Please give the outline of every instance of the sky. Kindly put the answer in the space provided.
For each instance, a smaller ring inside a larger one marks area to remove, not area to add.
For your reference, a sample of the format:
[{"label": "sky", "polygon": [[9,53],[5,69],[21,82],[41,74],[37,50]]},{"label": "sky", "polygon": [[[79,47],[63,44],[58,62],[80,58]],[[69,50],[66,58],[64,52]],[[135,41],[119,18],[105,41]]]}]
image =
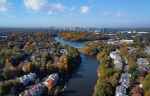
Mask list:
[{"label": "sky", "polygon": [[150,23],[150,0],[0,0],[0,27],[44,27],[55,26],[62,27],[66,26],[70,27],[71,26],[92,27],[149,27]]}]

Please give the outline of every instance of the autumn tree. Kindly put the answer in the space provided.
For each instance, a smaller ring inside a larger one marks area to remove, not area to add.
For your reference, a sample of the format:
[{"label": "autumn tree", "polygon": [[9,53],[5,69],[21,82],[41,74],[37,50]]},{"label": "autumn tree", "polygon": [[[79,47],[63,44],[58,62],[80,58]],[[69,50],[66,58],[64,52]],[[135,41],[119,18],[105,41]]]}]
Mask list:
[{"label": "autumn tree", "polygon": [[143,87],[145,92],[149,91],[150,89],[150,85],[149,87],[150,83],[150,74],[148,74],[145,78],[143,82]]},{"label": "autumn tree", "polygon": [[113,96],[114,92],[114,90],[112,86],[109,82],[102,80],[98,80],[96,85],[94,95],[92,96]]},{"label": "autumn tree", "polygon": [[120,46],[120,54],[125,58],[129,57],[128,56],[128,44],[124,43]]},{"label": "autumn tree", "polygon": [[149,90],[147,91],[146,91],[144,96],[150,96],[150,90]]}]

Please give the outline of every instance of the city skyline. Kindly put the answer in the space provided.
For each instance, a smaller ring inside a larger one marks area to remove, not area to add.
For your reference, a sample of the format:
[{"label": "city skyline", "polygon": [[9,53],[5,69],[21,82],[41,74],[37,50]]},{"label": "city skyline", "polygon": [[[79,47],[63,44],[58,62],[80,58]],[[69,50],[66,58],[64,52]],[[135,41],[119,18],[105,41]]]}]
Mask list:
[{"label": "city skyline", "polygon": [[83,0],[33,0],[0,0],[0,27],[39,27],[60,26],[77,26],[88,27],[86,26],[95,27],[147,27],[150,25],[149,20],[150,22],[150,14],[149,9],[150,9],[149,5],[150,1],[146,0],[139,1],[135,0]]}]

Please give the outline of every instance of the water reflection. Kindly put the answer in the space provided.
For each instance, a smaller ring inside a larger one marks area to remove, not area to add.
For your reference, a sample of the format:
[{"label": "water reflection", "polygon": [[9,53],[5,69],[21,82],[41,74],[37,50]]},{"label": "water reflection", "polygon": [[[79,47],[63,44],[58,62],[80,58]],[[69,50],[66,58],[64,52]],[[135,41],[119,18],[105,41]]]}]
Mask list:
[{"label": "water reflection", "polygon": [[63,39],[59,37],[55,37],[55,40],[61,43],[62,44],[69,45],[76,48],[83,48],[85,45],[83,41],[82,43],[80,42],[70,41],[70,42]]}]

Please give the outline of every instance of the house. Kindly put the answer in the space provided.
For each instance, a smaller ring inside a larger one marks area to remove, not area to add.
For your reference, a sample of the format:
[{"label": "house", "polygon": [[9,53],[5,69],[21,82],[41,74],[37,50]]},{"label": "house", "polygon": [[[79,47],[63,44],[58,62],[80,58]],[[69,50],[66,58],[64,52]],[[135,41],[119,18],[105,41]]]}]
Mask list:
[{"label": "house", "polygon": [[124,40],[120,40],[121,45],[122,44],[124,43],[128,44],[132,44],[134,41],[135,40],[130,40],[122,39]]},{"label": "house", "polygon": [[127,73],[122,73],[121,77],[119,81],[120,85],[116,87],[116,91],[115,96],[127,96],[129,95],[125,95],[128,93],[126,92],[128,87],[129,87],[129,76],[131,76]]},{"label": "house", "polygon": [[[47,91],[47,88],[50,89],[54,87],[57,83],[59,79],[59,77],[57,73],[54,73],[50,75],[49,76],[44,82],[40,83],[37,84],[32,86],[28,89],[24,91],[24,92],[19,95],[20,96],[45,96],[44,93],[46,89]],[[31,79],[34,80],[31,78],[32,77],[30,73],[30,75],[23,78],[25,78],[30,77],[30,79]],[[32,74],[33,76],[33,73]]]},{"label": "house", "polygon": [[137,48],[132,47],[128,47],[128,52],[129,54],[136,53],[137,49]]},{"label": "house", "polygon": [[122,83],[120,84],[126,88],[130,87],[129,86],[129,74],[127,73],[122,73],[121,78],[120,77],[119,83]]},{"label": "house", "polygon": [[150,71],[150,67],[148,66],[139,66],[138,68],[140,72],[149,72]]},{"label": "house", "polygon": [[139,58],[137,59],[137,63],[140,67],[140,65],[145,65],[145,66],[150,64],[148,60],[145,58]]},{"label": "house", "polygon": [[123,66],[122,58],[121,57],[118,51],[114,51],[110,53],[111,60],[112,58],[114,60],[114,64],[116,69],[120,69],[121,70]]},{"label": "house", "polygon": [[137,85],[135,85],[131,90],[131,96],[143,96],[143,92],[142,88]]},{"label": "house", "polygon": [[59,75],[56,73],[54,73],[50,75],[49,76],[43,83],[49,90],[55,86],[58,82],[59,78]]},{"label": "house", "polygon": [[120,55],[117,51],[113,51],[110,53],[110,57],[113,59],[121,59]]},{"label": "house", "polygon": [[30,73],[27,75],[25,75],[19,78],[20,83],[21,83],[25,86],[32,82],[34,82],[36,78],[36,74],[34,73]]},{"label": "house", "polygon": [[126,88],[123,86],[120,85],[116,87],[116,89],[115,96],[129,96],[125,94],[128,92],[126,92]]},{"label": "house", "polygon": [[119,41],[111,39],[109,39],[108,41],[107,39],[107,44],[110,44],[115,45],[119,44]]},{"label": "house", "polygon": [[45,88],[46,87],[42,84],[40,83],[32,86],[31,87],[31,88],[27,90],[26,90],[18,96],[43,96]]},{"label": "house", "polygon": [[62,50],[61,48],[59,52],[62,54],[67,54],[67,50],[63,48]]},{"label": "house", "polygon": [[115,68],[118,69],[122,69],[123,65],[122,60],[120,58],[119,60],[117,59],[114,60]]},{"label": "house", "polygon": [[131,44],[135,41],[131,40],[127,40],[125,39],[119,40],[114,40],[110,39],[107,41],[107,45],[108,44],[116,45],[125,43],[127,44]]},{"label": "house", "polygon": [[148,53],[146,54],[150,55],[150,46],[147,46],[144,51],[146,52],[144,53]]},{"label": "house", "polygon": [[147,72],[150,71],[150,67],[148,65],[150,64],[147,58],[138,58],[137,61],[139,71],[143,72]]},{"label": "house", "polygon": [[129,96],[125,94],[127,94],[127,89],[129,86],[129,76],[131,76],[127,73],[122,73],[121,77],[119,81],[120,85],[116,87],[116,89],[115,96]]}]

